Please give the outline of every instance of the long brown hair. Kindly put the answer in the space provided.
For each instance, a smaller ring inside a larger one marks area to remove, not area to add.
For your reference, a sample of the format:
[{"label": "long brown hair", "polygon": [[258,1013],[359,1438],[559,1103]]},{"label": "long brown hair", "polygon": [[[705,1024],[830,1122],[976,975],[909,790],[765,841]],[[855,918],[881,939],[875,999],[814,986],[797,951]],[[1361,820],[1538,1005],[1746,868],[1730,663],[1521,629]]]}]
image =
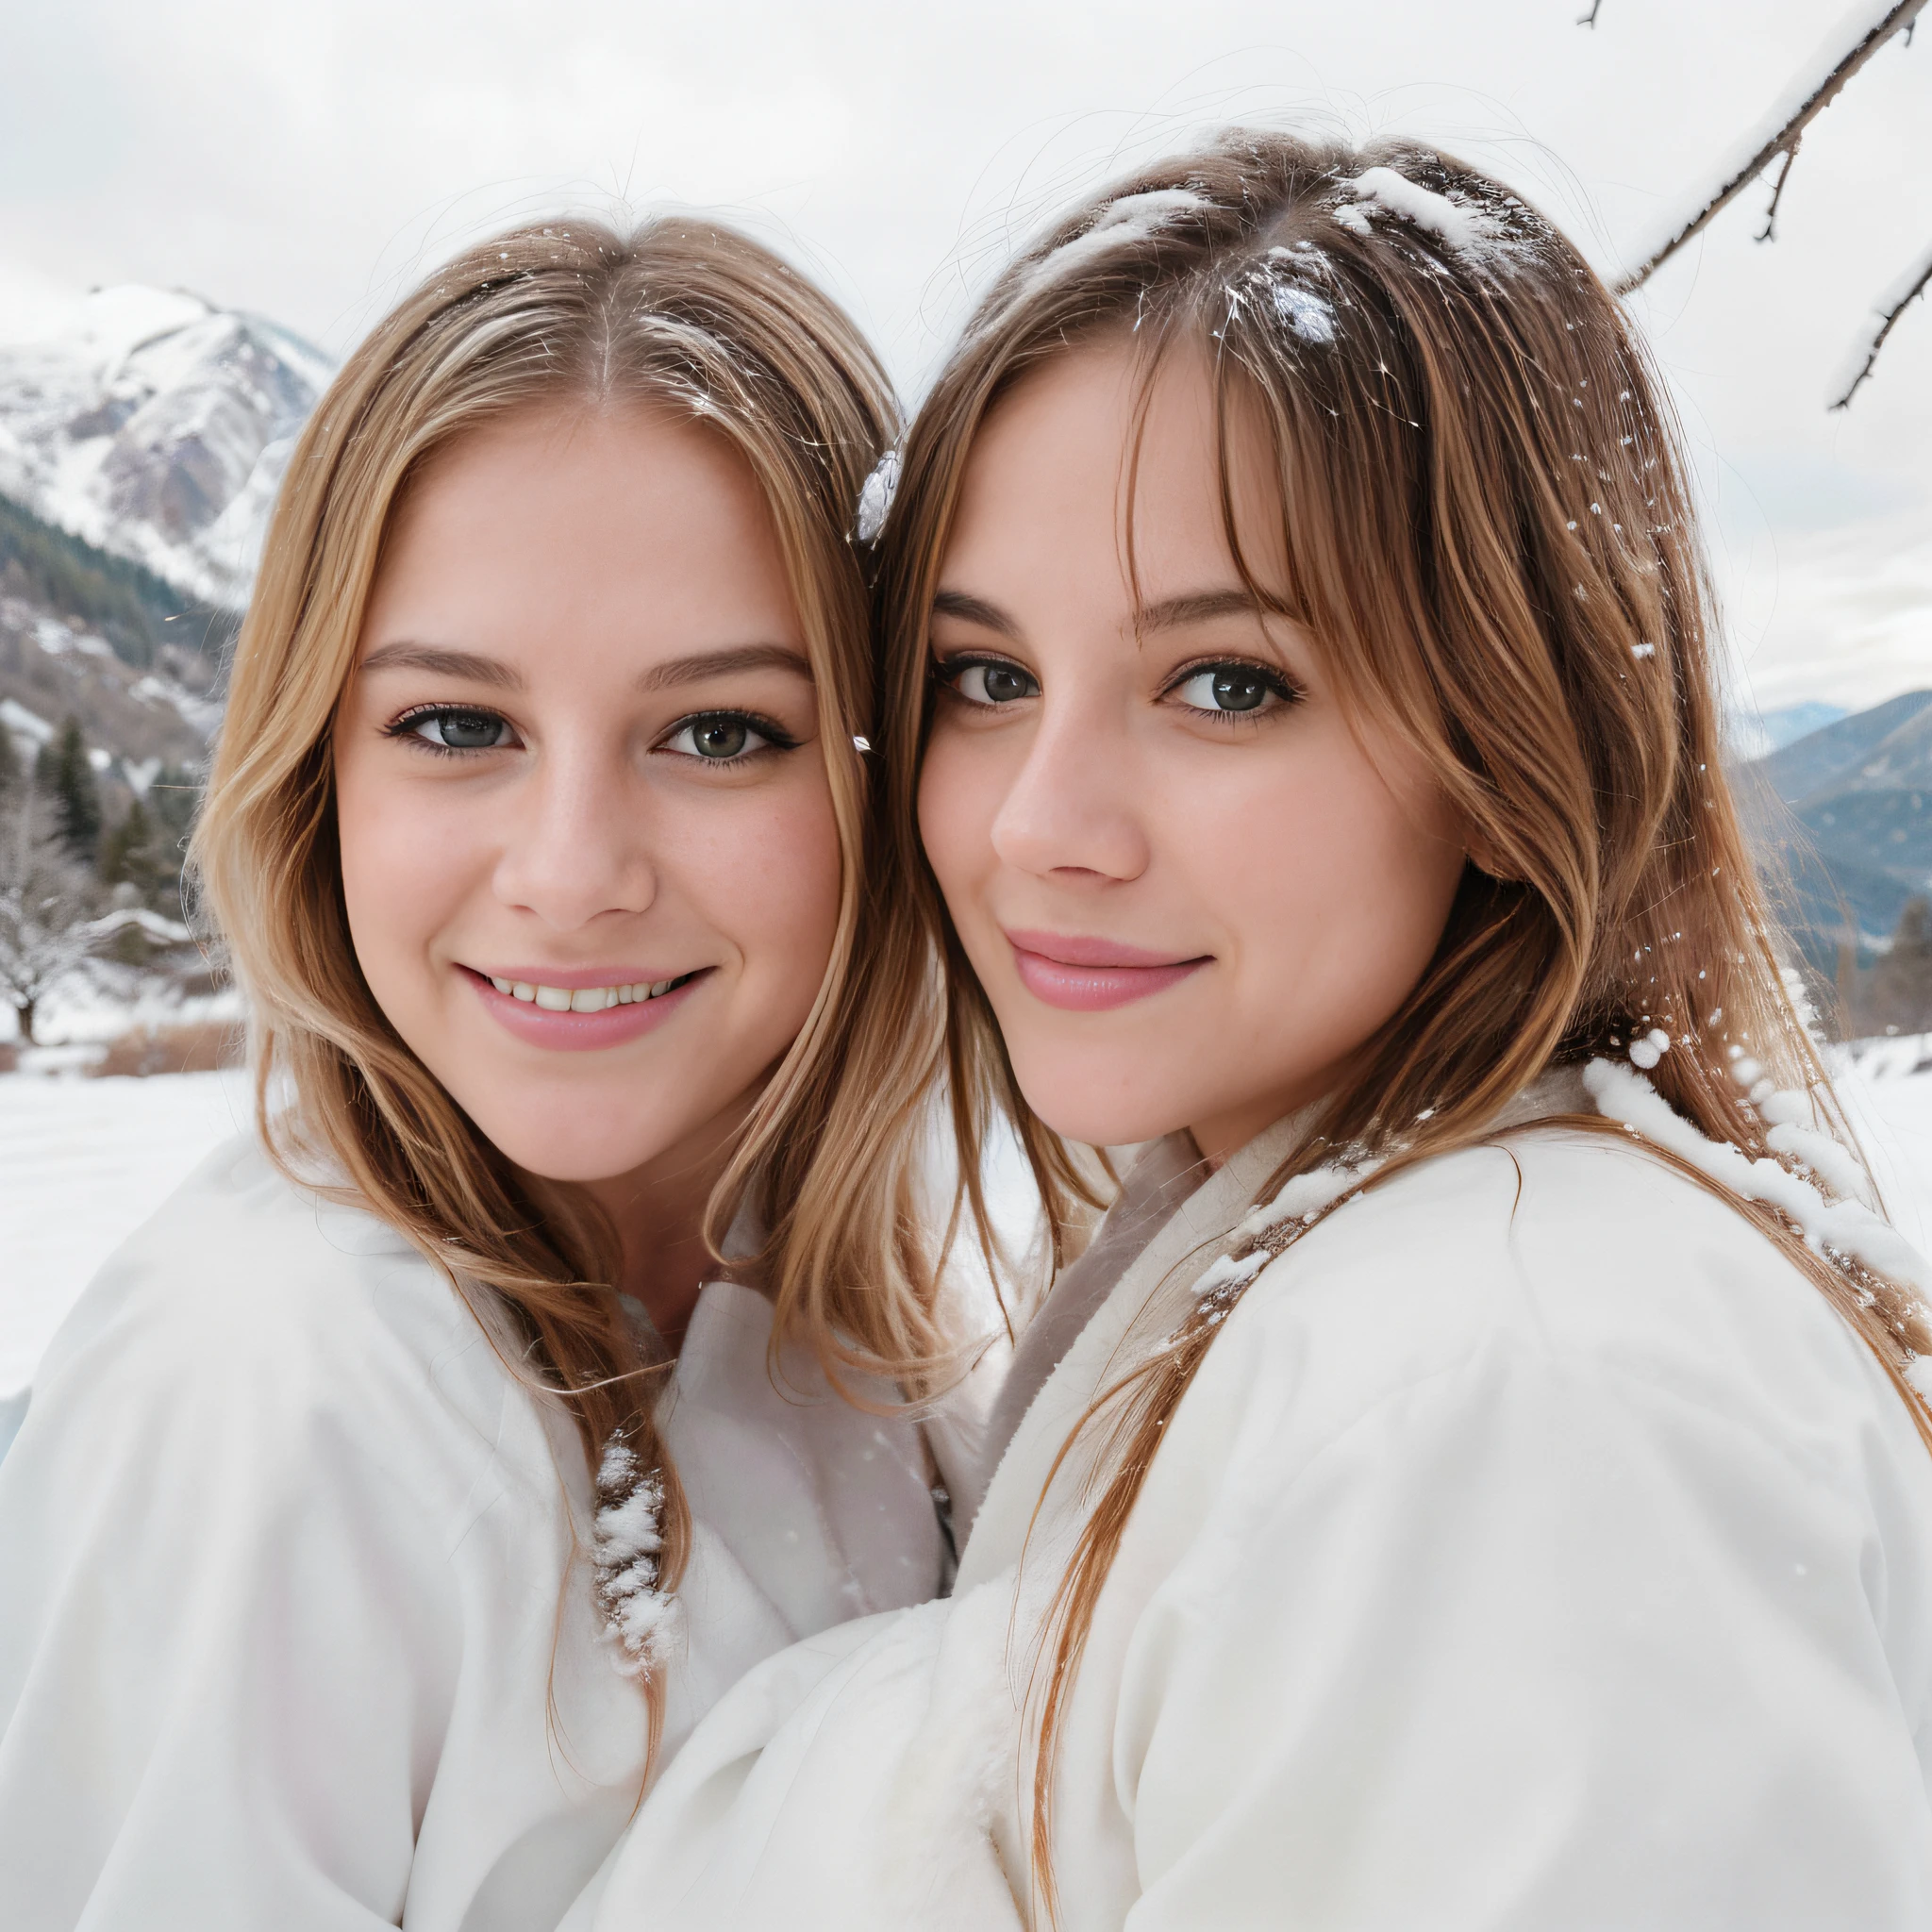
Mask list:
[{"label": "long brown hair", "polygon": [[[766,1257],[785,1328],[838,1359],[917,1361],[935,1352],[930,1313],[911,1248],[908,1163],[863,1079],[918,1084],[898,1063],[922,1037],[863,1001],[858,967],[874,950],[868,871],[869,776],[855,741],[874,729],[875,680],[865,584],[849,531],[857,492],[896,427],[891,387],[858,331],[823,293],[763,247],[716,225],[667,219],[625,238],[591,222],[564,222],[501,234],[448,263],[397,307],[345,363],[304,433],[289,470],[233,665],[228,708],[192,857],[205,900],[251,1002],[261,1131],[278,1159],[311,1175],[318,1154],[344,1178],[342,1191],[403,1232],[473,1300],[488,1332],[515,1331],[506,1357],[571,1412],[593,1472],[613,1441],[623,1485],[658,1503],[657,1589],[675,1589],[688,1551],[688,1513],[652,1418],[658,1375],[615,1290],[615,1240],[603,1219],[568,1187],[532,1184],[478,1133],[386,1020],[360,974],[348,933],[337,841],[328,741],[395,508],[426,461],[477,425],[533,405],[644,403],[707,423],[748,461],[771,511],[808,643],[843,864],[834,956],[805,1027],[763,1091],[710,1205],[709,1240],[753,1189],[771,1234]],[[651,1748],[663,1722],[660,1673],[646,1679]],[[294,1108],[271,1115],[277,1075],[293,1087]]]},{"label": "long brown hair", "polygon": [[[1044,1200],[1058,1212],[1077,1189],[1069,1156],[1029,1111],[916,841],[916,768],[931,711],[926,631],[963,471],[987,413],[1029,372],[1097,340],[1135,340],[1146,380],[1180,347],[1207,353],[1224,444],[1222,510],[1229,542],[1257,605],[1295,621],[1315,640],[1345,705],[1410,746],[1471,828],[1487,869],[1469,864],[1437,952],[1410,995],[1261,1194],[1346,1148],[1384,1158],[1377,1183],[1421,1159],[1480,1141],[1505,1105],[1546,1067],[1638,1050],[1672,1108],[1711,1139],[1761,1157],[1767,1129],[1730,1068],[1745,1057],[1780,1086],[1809,1090],[1833,1131],[1843,1129],[1816,1053],[1782,983],[1774,931],[1724,780],[1706,582],[1668,405],[1617,304],[1557,229],[1499,183],[1430,151],[1399,142],[1359,152],[1237,129],[1194,155],[1141,172],[1072,213],[1019,258],[985,299],[911,428],[881,546],[893,790],[888,818],[908,911],[944,961],[953,1107],[968,1175],[997,1112],[1018,1121]],[[1110,1418],[1093,1504],[1048,1618],[1033,1793],[1033,1872],[1051,1916],[1050,1809],[1057,1733],[1099,1593],[1162,1433],[1226,1314],[1225,1294],[1090,1412]],[[1774,1208],[1727,1195],[1819,1286],[1899,1381],[1909,1354],[1932,1349],[1924,1311],[1901,1286],[1815,1254]],[[1241,558],[1224,447],[1235,416],[1259,425],[1273,452],[1289,566],[1287,595],[1263,588]]]}]

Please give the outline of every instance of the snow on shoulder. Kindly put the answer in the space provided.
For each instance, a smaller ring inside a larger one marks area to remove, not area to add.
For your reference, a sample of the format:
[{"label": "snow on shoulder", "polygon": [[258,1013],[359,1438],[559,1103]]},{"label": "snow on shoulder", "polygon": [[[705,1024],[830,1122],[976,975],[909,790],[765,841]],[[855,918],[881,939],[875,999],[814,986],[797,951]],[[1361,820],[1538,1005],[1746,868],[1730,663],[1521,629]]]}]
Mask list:
[{"label": "snow on shoulder", "polygon": [[[1536,1082],[1494,1124],[1491,1141],[1445,1153],[1377,1181],[1382,1160],[1352,1148],[1292,1178],[1232,1226],[1220,1252],[1194,1279],[1181,1319],[1218,1327],[1235,1313],[1277,1258],[1285,1259],[1324,1224],[1321,1251],[1333,1258],[1335,1238],[1348,1250],[1360,1237],[1360,1210],[1374,1201],[1380,1263],[1440,1274],[1428,1257],[1443,1247],[1473,1252],[1536,1219],[1560,1230],[1558,1247],[1575,1257],[1580,1246],[1592,1257],[1579,1276],[1600,1272],[1635,1239],[1649,1257],[1645,1275],[1675,1274],[1663,1259],[1674,1244],[1665,1228],[1701,1228],[1690,1247],[1708,1246],[1716,1229],[1743,1255],[1756,1255],[1763,1234],[1724,1203],[1762,1202],[1787,1218],[1812,1250],[1841,1269],[1861,1267],[1902,1286],[1922,1302],[1932,1299],[1932,1268],[1907,1239],[1856,1194],[1862,1176],[1840,1143],[1812,1124],[1808,1097],[1769,1092],[1769,1080],[1751,1086],[1750,1102],[1768,1124],[1766,1139],[1775,1155],[1755,1158],[1728,1141],[1713,1141],[1672,1108],[1643,1073],[1629,1065],[1601,1058]],[[1561,1115],[1591,1110],[1626,1131],[1615,1141],[1561,1130]],[[1479,1178],[1482,1158],[1506,1138],[1511,1154],[1507,1184],[1498,1193]],[[1717,1185],[1701,1208],[1682,1196],[1704,1193],[1688,1176],[1649,1157],[1652,1149],[1673,1157]],[[1744,1060],[1738,1077],[1752,1080],[1760,1070]],[[1825,1306],[1807,1286],[1802,1306]],[[1417,1220],[1415,1203],[1433,1205]],[[1306,1259],[1297,1270],[1307,1293]]]},{"label": "snow on shoulder", "polygon": [[[1769,1156],[1754,1159],[1733,1144],[1712,1141],[1676,1112],[1641,1073],[1606,1059],[1595,1059],[1584,1069],[1583,1081],[1600,1113],[1682,1159],[1742,1200],[1760,1202],[1780,1211],[1801,1229],[1807,1245],[1829,1258],[1844,1257],[1924,1296],[1932,1293],[1932,1271],[1904,1237],[1859,1200],[1827,1200],[1815,1185]],[[1776,1145],[1818,1171],[1828,1173],[1825,1137],[1806,1133],[1788,1119],[1775,1124],[1784,1130]]]}]

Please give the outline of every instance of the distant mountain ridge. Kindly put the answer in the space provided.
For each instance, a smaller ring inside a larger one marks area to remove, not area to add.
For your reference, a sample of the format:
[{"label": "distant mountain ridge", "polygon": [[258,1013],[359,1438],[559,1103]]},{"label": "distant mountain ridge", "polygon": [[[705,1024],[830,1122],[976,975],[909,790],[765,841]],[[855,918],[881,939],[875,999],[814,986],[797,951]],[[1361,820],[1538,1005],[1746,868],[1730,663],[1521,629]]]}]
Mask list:
[{"label": "distant mountain ridge", "polygon": [[1818,730],[1849,715],[1843,707],[1818,701],[1806,701],[1760,711],[1735,713],[1727,722],[1726,738],[1735,758],[1749,760],[1760,759],[1795,740]]},{"label": "distant mountain ridge", "polygon": [[232,628],[231,614],[205,605],[142,565],[49,524],[21,505],[0,495],[0,592],[8,593],[101,636],[118,657],[132,667],[149,668],[173,646],[201,647],[190,642],[191,632],[175,628],[185,622],[204,636],[211,626],[224,633]]},{"label": "distant mountain ridge", "polygon": [[193,766],[222,710],[218,697],[225,650],[237,622],[232,613],[198,603],[142,567],[51,525],[18,505],[0,497],[0,723],[11,733],[17,754],[30,758],[68,716],[78,720],[104,773],[117,765],[136,791],[160,764]]},{"label": "distant mountain ridge", "polygon": [[0,342],[0,724],[28,757],[68,717],[78,719],[103,783],[139,795],[158,769],[197,765],[220,715],[224,655],[248,594],[269,515],[296,437],[334,371],[328,357],[275,324],[180,292],[125,286],[94,291],[33,339]]},{"label": "distant mountain ridge", "polygon": [[297,434],[333,373],[331,358],[292,333],[258,316],[224,309],[188,292],[123,287],[100,290],[77,303],[63,325],[36,340],[0,344],[0,491],[48,523],[141,565],[189,596],[233,611],[245,603],[267,518]]},{"label": "distant mountain ridge", "polygon": [[[1787,915],[1814,962],[1828,968],[1840,941],[1867,950],[1884,946],[1910,898],[1932,896],[1932,691],[1918,691],[1826,724],[1742,767],[1740,776],[1747,820],[1761,845],[1781,855],[1793,895]],[[1804,836],[1792,839],[1792,818]]]}]

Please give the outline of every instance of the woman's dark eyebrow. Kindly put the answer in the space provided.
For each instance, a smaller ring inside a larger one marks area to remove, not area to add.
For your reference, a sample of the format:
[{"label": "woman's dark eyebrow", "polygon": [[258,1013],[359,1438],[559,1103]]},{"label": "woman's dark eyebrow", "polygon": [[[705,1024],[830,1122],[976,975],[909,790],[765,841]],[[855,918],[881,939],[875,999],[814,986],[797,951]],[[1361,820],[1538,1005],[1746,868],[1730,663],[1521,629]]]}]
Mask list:
[{"label": "woman's dark eyebrow", "polygon": [[438,676],[468,680],[507,690],[521,690],[524,679],[514,668],[491,658],[447,648],[403,641],[382,645],[366,657],[358,668],[360,673],[401,669],[415,670]]},{"label": "woman's dark eyebrow", "polygon": [[635,685],[640,691],[654,691],[715,676],[757,670],[783,670],[813,682],[810,663],[805,655],[794,647],[776,643],[758,643],[691,655],[657,665],[640,675]]},{"label": "woman's dark eyebrow", "polygon": [[[782,644],[760,643],[693,655],[657,665],[641,674],[636,682],[640,691],[652,691],[713,676],[761,669],[781,669],[811,680],[809,661],[797,650]],[[525,688],[522,675],[511,666],[484,655],[402,641],[383,645],[369,655],[358,668],[363,672],[405,669],[515,691]]]},{"label": "woman's dark eyebrow", "polygon": [[[1262,606],[1245,590],[1231,589],[1183,594],[1142,607],[1136,614],[1134,627],[1139,634],[1170,630],[1231,615],[1259,616]],[[963,591],[941,590],[934,598],[934,613],[951,616],[1016,640],[1021,633],[1019,625],[997,606]]]},{"label": "woman's dark eyebrow", "polygon": [[1261,616],[1263,607],[1247,591],[1231,589],[1185,594],[1142,607],[1136,614],[1135,630],[1141,634],[1179,628],[1230,615]]},{"label": "woman's dark eyebrow", "polygon": [[933,608],[934,614],[952,616],[1016,641],[1021,635],[1020,625],[997,606],[965,592],[941,589],[935,594]]}]

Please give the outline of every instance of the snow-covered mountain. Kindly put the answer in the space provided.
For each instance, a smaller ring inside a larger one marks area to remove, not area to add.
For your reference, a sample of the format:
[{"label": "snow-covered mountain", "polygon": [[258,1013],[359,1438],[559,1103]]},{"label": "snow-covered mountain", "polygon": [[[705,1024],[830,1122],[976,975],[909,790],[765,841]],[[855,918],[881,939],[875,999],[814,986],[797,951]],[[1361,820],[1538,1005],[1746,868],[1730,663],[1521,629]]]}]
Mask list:
[{"label": "snow-covered mountain", "polygon": [[258,315],[222,309],[191,293],[125,286],[95,291],[34,339],[0,343],[0,491],[53,524],[143,565],[192,598],[237,610],[246,599],[269,510],[297,433],[334,370],[325,353]]},{"label": "snow-covered mountain", "polygon": [[1747,817],[1762,848],[1780,857],[1790,902],[1787,910],[1807,953],[1829,970],[1840,941],[1853,935],[1863,947],[1883,947],[1908,901],[1932,894],[1932,691],[1921,690],[1827,724],[1744,767],[1739,774]]}]

